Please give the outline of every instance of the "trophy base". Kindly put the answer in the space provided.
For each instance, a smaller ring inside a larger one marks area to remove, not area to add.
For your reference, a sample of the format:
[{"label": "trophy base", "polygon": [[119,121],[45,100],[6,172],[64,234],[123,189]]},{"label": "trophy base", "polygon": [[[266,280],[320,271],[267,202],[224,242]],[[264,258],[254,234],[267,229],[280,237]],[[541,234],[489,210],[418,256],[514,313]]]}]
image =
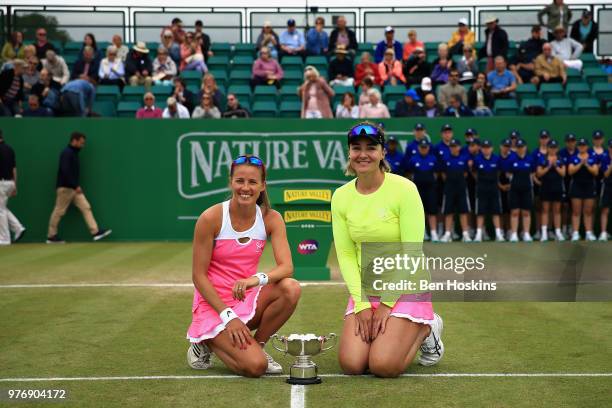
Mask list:
[{"label": "trophy base", "polygon": [[318,377],[304,378],[299,378],[291,377],[287,378],[286,382],[289,384],[296,385],[308,385],[319,384],[322,382],[321,378],[317,376]]}]

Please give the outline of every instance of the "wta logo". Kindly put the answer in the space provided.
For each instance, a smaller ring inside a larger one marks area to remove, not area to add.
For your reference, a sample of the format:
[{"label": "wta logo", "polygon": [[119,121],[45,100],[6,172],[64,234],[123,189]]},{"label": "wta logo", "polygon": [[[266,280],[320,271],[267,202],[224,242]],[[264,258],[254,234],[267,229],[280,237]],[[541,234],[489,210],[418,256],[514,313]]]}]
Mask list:
[{"label": "wta logo", "polygon": [[301,254],[306,255],[315,253],[318,249],[319,247],[319,243],[315,240],[304,240],[298,244],[298,252]]}]

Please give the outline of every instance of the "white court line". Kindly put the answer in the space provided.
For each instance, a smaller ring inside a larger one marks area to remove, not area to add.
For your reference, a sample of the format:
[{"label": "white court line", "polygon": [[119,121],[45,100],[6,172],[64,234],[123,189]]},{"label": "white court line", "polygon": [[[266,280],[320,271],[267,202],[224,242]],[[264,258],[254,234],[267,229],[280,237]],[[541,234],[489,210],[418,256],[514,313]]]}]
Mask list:
[{"label": "white court line", "polygon": [[305,397],[306,389],[304,385],[291,385],[291,391],[290,408],[305,408]]},{"label": "white court line", "polygon": [[[80,288],[113,287],[186,287],[193,288],[193,283],[145,283],[76,283],[54,284],[14,284],[0,285],[0,289],[25,288]],[[344,286],[345,282],[325,281],[320,282],[318,281],[311,282],[300,282],[300,286]]]},{"label": "white court line", "polygon": [[[20,378],[0,378],[0,382],[41,382],[64,381],[115,381],[138,380],[191,380],[240,379],[245,377],[234,375],[186,375],[182,376],[174,375],[166,376],[120,376],[98,377],[42,377]],[[459,378],[472,377],[481,378],[485,377],[500,378],[506,378],[510,377],[519,378],[528,378],[537,377],[541,378],[586,377],[612,377],[612,373],[405,373],[400,377],[415,377],[434,378],[438,377],[453,378]],[[356,377],[373,378],[373,375],[350,376],[341,374],[320,374],[319,376],[325,378],[352,378]],[[287,375],[267,375],[260,378],[270,379],[279,378],[287,378]]]}]

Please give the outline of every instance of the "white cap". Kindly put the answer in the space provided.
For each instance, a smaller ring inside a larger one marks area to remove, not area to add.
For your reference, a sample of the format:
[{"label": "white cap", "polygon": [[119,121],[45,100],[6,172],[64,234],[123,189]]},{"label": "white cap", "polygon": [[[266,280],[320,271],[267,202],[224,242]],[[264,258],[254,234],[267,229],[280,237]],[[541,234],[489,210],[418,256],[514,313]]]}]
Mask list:
[{"label": "white cap", "polygon": [[432,82],[430,78],[428,77],[424,77],[421,82],[421,90],[428,92],[432,90]]},{"label": "white cap", "polygon": [[466,18],[460,18],[458,22],[458,24],[464,25],[466,26],[470,25],[468,23],[468,19]]},{"label": "white cap", "polygon": [[175,105],[177,104],[177,100],[173,97],[169,97],[167,100],[167,105],[170,106]]},{"label": "white cap", "polygon": [[394,32],[394,30],[392,26],[387,26],[385,29],[385,33],[392,32]]}]

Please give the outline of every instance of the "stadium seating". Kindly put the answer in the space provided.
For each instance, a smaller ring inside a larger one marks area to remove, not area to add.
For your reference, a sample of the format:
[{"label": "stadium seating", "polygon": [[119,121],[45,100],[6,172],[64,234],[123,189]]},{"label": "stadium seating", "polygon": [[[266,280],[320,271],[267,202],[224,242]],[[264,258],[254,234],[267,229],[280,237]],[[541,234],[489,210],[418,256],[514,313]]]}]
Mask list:
[{"label": "stadium seating", "polygon": [[141,104],[137,102],[133,102],[121,101],[117,106],[117,116],[120,117],[131,117],[131,118],[135,117],[136,112],[141,106]]},{"label": "stadium seating", "polygon": [[301,102],[297,101],[290,101],[286,100],[281,102],[279,112],[279,116],[285,118],[299,118],[301,111]]},{"label": "stadium seating", "polygon": [[591,93],[590,87],[587,83],[583,82],[578,82],[574,83],[568,83],[565,90],[567,97],[572,99],[581,98],[586,98],[590,97]]},{"label": "stadium seating", "polygon": [[522,112],[525,112],[525,109],[531,107],[540,107],[544,110],[546,108],[546,104],[544,100],[540,98],[527,98],[522,100],[521,101],[520,108]]},{"label": "stadium seating", "polygon": [[191,70],[189,71],[184,71],[180,73],[180,77],[184,80],[187,86],[191,85],[199,87],[201,84],[202,78],[203,76],[201,72],[195,70]]},{"label": "stadium seating", "polygon": [[254,117],[277,117],[277,108],[276,103],[272,102],[254,102],[252,112]]},{"label": "stadium seating", "polygon": [[601,113],[601,106],[598,100],[594,98],[580,98],[575,100],[574,107],[574,113],[581,115],[597,115]]},{"label": "stadium seating", "polygon": [[406,88],[402,85],[398,85],[394,86],[389,85],[384,88],[383,95],[383,103],[388,104],[391,99],[396,99],[401,98],[404,93],[406,92]]},{"label": "stadium seating", "polygon": [[93,105],[92,110],[103,117],[116,117],[117,115],[115,102],[107,100],[96,100]]},{"label": "stadium seating", "polygon": [[255,53],[255,44],[251,43],[238,43],[234,45],[234,56],[247,56],[254,57]]},{"label": "stadium seating", "polygon": [[573,108],[572,101],[567,98],[550,98],[547,102],[547,113],[553,115],[571,115],[573,112]]},{"label": "stadium seating", "polygon": [[114,107],[121,97],[121,95],[118,87],[114,85],[99,85],[96,90],[96,101],[108,101],[112,103]]},{"label": "stadium seating", "polygon": [[513,99],[497,99],[495,102],[493,112],[494,110],[495,115],[504,116],[515,116],[519,114],[519,107],[517,101]]},{"label": "stadium seating", "polygon": [[592,95],[600,100],[608,100],[606,101],[612,100],[612,83],[593,83],[592,88]]},{"label": "stadium seating", "polygon": [[231,55],[231,44],[226,42],[214,42],[211,46],[211,50],[214,54],[216,56],[225,56],[229,58]]},{"label": "stadium seating", "polygon": [[222,71],[227,72],[229,64],[229,57],[225,55],[217,56],[219,55],[214,55],[208,59],[207,65],[210,71]]},{"label": "stadium seating", "polygon": [[528,98],[533,98],[537,97],[538,93],[538,90],[535,84],[527,83],[525,84],[521,84],[517,85],[516,93],[519,100],[522,100]]},{"label": "stadium seating", "polygon": [[251,100],[251,90],[250,86],[246,85],[231,85],[228,89],[228,94],[231,93],[237,96],[240,101],[246,101],[250,102]]},{"label": "stadium seating", "polygon": [[262,86],[260,85],[255,88],[252,99],[254,103],[261,102],[272,102],[277,103],[277,89],[273,86]]},{"label": "stadium seating", "polygon": [[249,85],[251,78],[251,69],[233,69],[230,74],[229,79],[229,86],[238,85]]},{"label": "stadium seating", "polygon": [[608,82],[608,76],[601,68],[597,67],[595,68],[587,68],[583,69],[583,74],[587,81],[587,82],[591,84],[599,82]]},{"label": "stadium seating", "polygon": [[559,98],[563,97],[564,91],[562,84],[558,83],[544,83],[540,85],[540,89],[539,93],[542,98],[546,100],[552,98]]},{"label": "stadium seating", "polygon": [[144,86],[126,86],[123,91],[121,100],[125,102],[135,102],[142,103],[143,97],[145,90]]},{"label": "stadium seating", "polygon": [[283,85],[280,90],[279,94],[281,103],[284,102],[298,102],[301,100],[300,99],[297,93],[297,87],[292,85]]}]

